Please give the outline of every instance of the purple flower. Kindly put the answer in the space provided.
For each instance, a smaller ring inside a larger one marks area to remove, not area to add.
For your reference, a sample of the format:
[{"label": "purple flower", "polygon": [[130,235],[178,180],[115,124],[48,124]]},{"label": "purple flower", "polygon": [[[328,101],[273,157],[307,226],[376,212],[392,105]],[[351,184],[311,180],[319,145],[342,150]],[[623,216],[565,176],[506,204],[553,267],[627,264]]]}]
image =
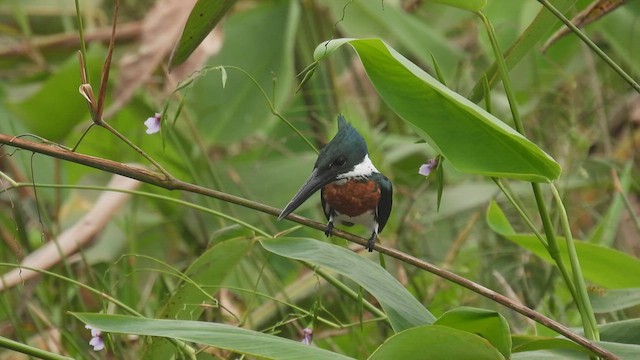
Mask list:
[{"label": "purple flower", "polygon": [[306,328],[302,330],[303,336],[303,338],[301,342],[305,345],[310,345],[311,341],[312,341],[313,331],[313,330],[309,328]]},{"label": "purple flower", "polygon": [[101,331],[98,329],[94,328],[89,325],[86,325],[85,328],[90,330],[92,338],[89,342],[89,345],[92,346],[94,351],[99,351],[104,349],[105,347],[103,340],[101,337]]},{"label": "purple flower", "polygon": [[147,128],[146,133],[148,134],[152,134],[156,133],[160,131],[161,118],[161,114],[159,113],[155,113],[154,117],[149,117],[144,123],[144,124]]},{"label": "purple flower", "polygon": [[438,164],[438,162],[437,158],[435,158],[427,161],[427,163],[420,166],[418,173],[419,174],[425,176],[429,176],[433,170],[437,168]]}]

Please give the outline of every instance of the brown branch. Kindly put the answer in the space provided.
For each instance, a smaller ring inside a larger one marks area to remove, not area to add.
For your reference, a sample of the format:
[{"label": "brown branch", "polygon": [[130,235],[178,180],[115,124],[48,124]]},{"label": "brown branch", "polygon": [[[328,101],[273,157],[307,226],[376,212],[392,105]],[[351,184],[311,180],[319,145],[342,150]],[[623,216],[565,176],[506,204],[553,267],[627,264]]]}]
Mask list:
[{"label": "brown branch", "polygon": [[[62,47],[75,49],[79,48],[80,40],[77,31],[73,33],[67,33],[34,37],[31,43],[19,43],[6,48],[0,49],[0,57],[23,56],[28,54],[32,46],[41,50],[51,49],[49,48],[58,49]],[[138,38],[142,31],[142,21],[121,24],[116,35],[118,40],[126,41]],[[108,42],[111,38],[112,26],[100,28],[85,35],[85,42]]]},{"label": "brown branch", "polygon": [[[280,209],[229,194],[174,179],[167,179],[163,174],[101,158],[81,154],[64,149],[58,146],[30,141],[0,133],[0,143],[46,155],[128,177],[169,190],[181,190],[208,196],[275,216],[280,214]],[[517,312],[553,330],[605,359],[619,359],[616,355],[583,337],[573,332],[565,326],[503,295],[454,273],[392,248],[377,244],[374,247],[377,251],[446,279]],[[326,225],[291,213],[286,219],[324,232]],[[334,228],[333,235],[365,246],[368,240]]]}]

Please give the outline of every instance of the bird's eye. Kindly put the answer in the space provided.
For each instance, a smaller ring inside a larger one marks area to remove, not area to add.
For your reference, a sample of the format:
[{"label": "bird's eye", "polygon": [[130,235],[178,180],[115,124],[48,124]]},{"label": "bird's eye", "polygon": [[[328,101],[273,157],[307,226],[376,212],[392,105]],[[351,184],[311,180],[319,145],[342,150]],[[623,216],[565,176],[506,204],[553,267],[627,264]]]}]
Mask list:
[{"label": "bird's eye", "polygon": [[331,166],[343,166],[346,162],[346,160],[344,156],[340,156],[334,160],[331,164]]}]

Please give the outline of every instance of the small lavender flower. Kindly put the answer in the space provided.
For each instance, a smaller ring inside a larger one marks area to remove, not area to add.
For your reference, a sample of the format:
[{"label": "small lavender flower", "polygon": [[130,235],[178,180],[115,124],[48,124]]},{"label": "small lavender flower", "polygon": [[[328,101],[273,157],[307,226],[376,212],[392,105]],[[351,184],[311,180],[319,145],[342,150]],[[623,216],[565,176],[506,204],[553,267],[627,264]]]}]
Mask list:
[{"label": "small lavender flower", "polygon": [[104,349],[105,347],[103,339],[101,337],[101,331],[89,325],[86,325],[85,328],[90,330],[92,338],[89,342],[89,345],[92,346],[94,351],[99,351]]},{"label": "small lavender flower", "polygon": [[313,330],[309,328],[306,328],[302,330],[303,336],[303,338],[301,342],[305,345],[310,345],[311,341],[312,341],[313,331]]},{"label": "small lavender flower", "polygon": [[420,166],[418,173],[419,174],[425,176],[429,176],[433,170],[437,168],[438,164],[438,162],[437,158],[435,158],[427,161],[427,163]]},{"label": "small lavender flower", "polygon": [[148,134],[152,134],[156,133],[160,131],[161,118],[161,114],[159,113],[155,113],[154,117],[149,117],[144,123],[144,124],[147,128],[146,133]]}]

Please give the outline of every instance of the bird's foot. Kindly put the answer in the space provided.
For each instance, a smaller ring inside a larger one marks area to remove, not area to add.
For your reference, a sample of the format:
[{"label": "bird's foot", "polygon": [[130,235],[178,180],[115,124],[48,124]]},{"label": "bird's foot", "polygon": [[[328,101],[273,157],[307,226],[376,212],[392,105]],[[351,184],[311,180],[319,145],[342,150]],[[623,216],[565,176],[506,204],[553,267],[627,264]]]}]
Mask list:
[{"label": "bird's foot", "polygon": [[334,228],[334,225],[332,221],[329,221],[324,232],[326,236],[329,237],[332,235],[332,232]]},{"label": "bird's foot", "polygon": [[369,239],[366,246],[364,247],[370,252],[372,252],[377,237],[377,233],[376,235],[375,231]]}]

